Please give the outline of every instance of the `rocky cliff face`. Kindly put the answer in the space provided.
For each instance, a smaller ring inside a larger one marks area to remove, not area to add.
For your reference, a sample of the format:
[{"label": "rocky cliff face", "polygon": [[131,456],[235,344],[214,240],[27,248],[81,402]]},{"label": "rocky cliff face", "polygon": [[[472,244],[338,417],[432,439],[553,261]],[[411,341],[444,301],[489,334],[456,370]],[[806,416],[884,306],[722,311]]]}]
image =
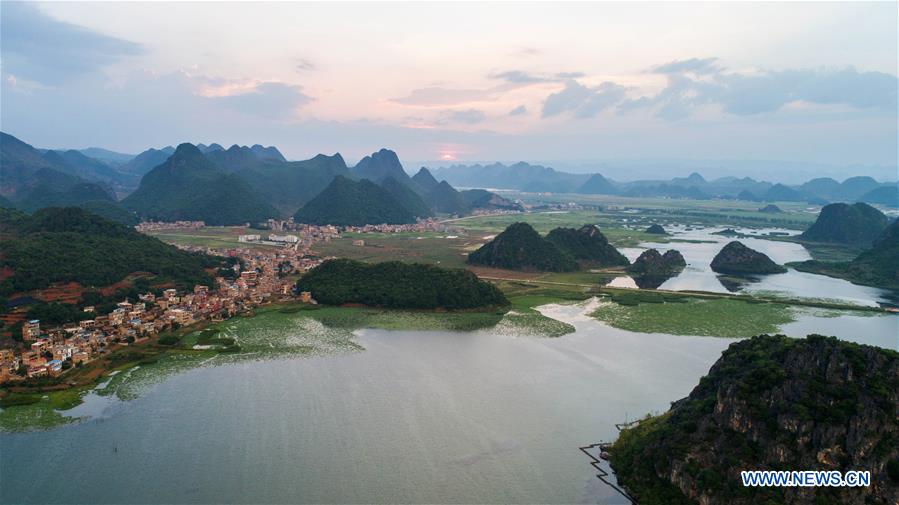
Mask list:
[{"label": "rocky cliff face", "polygon": [[738,241],[734,241],[727,244],[715,257],[711,263],[711,269],[719,273],[739,275],[752,274],[769,274],[786,272],[785,268],[777,264],[766,255],[750,248]]},{"label": "rocky cliff face", "polygon": [[[673,404],[669,412],[622,432],[612,451],[612,464],[620,481],[643,503],[700,503],[704,505],[774,503],[808,504],[831,503],[838,504],[899,503],[899,353],[819,336],[797,339],[780,336],[762,336],[732,344],[688,397]],[[743,470],[870,470],[872,481],[870,487],[743,488],[739,473]]]}]

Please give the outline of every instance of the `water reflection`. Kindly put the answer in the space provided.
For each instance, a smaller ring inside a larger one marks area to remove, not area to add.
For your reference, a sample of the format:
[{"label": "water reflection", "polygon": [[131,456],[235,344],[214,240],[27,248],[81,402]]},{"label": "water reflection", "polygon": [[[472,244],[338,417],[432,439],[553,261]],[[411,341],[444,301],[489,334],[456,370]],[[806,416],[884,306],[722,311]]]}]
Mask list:
[{"label": "water reflection", "polygon": [[[894,295],[889,291],[872,287],[856,285],[844,280],[788,269],[787,273],[739,278],[718,275],[710,269],[710,263],[723,246],[735,238],[714,234],[724,228],[693,228],[672,226],[668,230],[674,241],[667,243],[646,242],[635,248],[623,248],[619,250],[632,262],[646,249],[653,248],[660,250],[675,249],[681,252],[687,262],[687,266],[683,271],[655,286],[657,280],[645,282],[647,287],[678,291],[694,290],[699,291],[768,294],[806,298],[818,298],[838,300],[861,305],[875,306],[881,303],[891,303]],[[768,240],[763,237],[773,234],[795,234],[795,231],[771,228],[757,230],[736,228],[736,232],[745,235],[738,239],[747,246],[768,255],[772,260],[780,264],[811,259],[809,252],[799,243]],[[611,287],[628,287],[629,281],[617,277]],[[633,279],[635,285],[639,286],[641,281]]]}]

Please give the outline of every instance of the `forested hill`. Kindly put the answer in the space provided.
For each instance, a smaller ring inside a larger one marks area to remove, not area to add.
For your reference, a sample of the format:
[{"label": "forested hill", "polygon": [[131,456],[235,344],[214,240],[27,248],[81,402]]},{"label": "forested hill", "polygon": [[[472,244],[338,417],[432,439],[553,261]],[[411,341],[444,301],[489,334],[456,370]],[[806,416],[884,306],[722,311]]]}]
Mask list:
[{"label": "forested hill", "polygon": [[145,219],[172,221],[179,220],[201,220],[210,225],[238,225],[246,223],[257,223],[278,215],[277,211],[261,196],[242,179],[221,169],[203,155],[198,148],[190,144],[181,144],[170,158],[144,176],[137,190],[121,202]]},{"label": "forested hill", "polygon": [[546,236],[546,240],[552,243],[561,250],[586,265],[603,267],[616,266],[625,266],[629,265],[628,259],[609,243],[596,225],[584,225],[578,229],[561,227],[554,229]]},{"label": "forested hill", "polygon": [[302,277],[297,284],[298,291],[309,291],[318,302],[331,305],[356,304],[399,309],[471,309],[504,306],[510,303],[498,288],[488,282],[480,280],[471,272],[461,269],[446,269],[430,265],[393,262],[370,264],[344,259],[328,260]]},{"label": "forested hill", "polygon": [[529,224],[521,222],[512,224],[492,240],[468,255],[468,263],[477,265],[514,270],[537,271],[572,271],[578,269],[578,264],[570,255],[560,250],[551,242],[543,238]]},{"label": "forested hill", "polygon": [[847,279],[854,283],[879,287],[888,289],[899,290],[899,221],[894,220],[883,232],[870,249],[864,251],[851,262],[828,262],[812,260],[791,264],[795,269],[802,271],[822,274]]},{"label": "forested hill", "polygon": [[[899,352],[813,335],[805,339],[765,335],[732,344],[687,397],[674,403],[668,413],[640,422],[638,426],[621,432],[611,451],[611,463],[619,481],[642,504],[672,504],[745,505],[775,503],[816,504],[899,503],[899,383]],[[740,475],[741,470],[812,470],[829,471],[866,470],[871,472],[870,487],[743,487]]]},{"label": "forested hill", "polygon": [[73,159],[93,161],[73,150],[61,154],[54,151],[41,152],[11,135],[0,132],[0,195],[17,208],[29,211],[48,206],[82,205],[86,202],[104,201],[111,206],[116,205],[108,185],[95,181],[86,180]]},{"label": "forested hill", "polygon": [[217,258],[182,251],[157,239],[137,232],[131,228],[105,219],[78,208],[43,208],[31,216],[9,209],[0,209],[0,231],[4,239],[0,242],[0,265],[12,269],[12,275],[0,283],[0,295],[45,288],[57,282],[76,282],[85,287],[102,287],[118,282],[133,272],[144,272],[183,287],[190,287],[196,284],[211,284],[212,280],[204,269],[216,266],[220,262]]},{"label": "forested hill", "polygon": [[301,208],[293,217],[297,222],[317,225],[360,226],[367,224],[403,224],[416,222],[414,214],[406,208],[387,190],[366,179],[355,181],[342,176],[336,176],[327,188]]},{"label": "forested hill", "polygon": [[816,242],[824,242],[841,243],[857,245],[869,245],[879,237],[889,222],[887,217],[877,209],[864,203],[856,203],[851,205],[843,203],[835,203],[823,207],[815,223],[799,236],[799,239]]}]

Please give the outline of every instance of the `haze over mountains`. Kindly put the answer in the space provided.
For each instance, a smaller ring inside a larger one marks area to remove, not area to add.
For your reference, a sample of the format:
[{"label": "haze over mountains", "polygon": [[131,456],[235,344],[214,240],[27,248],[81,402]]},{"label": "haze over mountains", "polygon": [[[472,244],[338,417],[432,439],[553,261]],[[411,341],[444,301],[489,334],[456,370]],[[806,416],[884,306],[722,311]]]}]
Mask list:
[{"label": "haze over mountains", "polygon": [[552,168],[520,162],[510,165],[498,163],[487,165],[455,165],[432,170],[435,176],[461,187],[482,187],[530,192],[549,192],[615,195],[633,197],[657,197],[702,199],[723,198],[756,201],[790,201],[820,203],[835,201],[861,201],[899,207],[899,193],[895,182],[883,183],[867,176],[850,177],[840,182],[830,178],[816,178],[798,186],[788,186],[784,184],[757,180],[750,177],[722,177],[709,181],[696,171],[685,177],[678,177],[668,180],[641,180],[626,182],[613,181],[600,174],[577,174],[558,171]]},{"label": "haze over mountains", "polygon": [[[76,205],[120,222],[132,223],[140,219],[192,219],[214,224],[242,224],[295,215],[340,177],[353,181],[368,180],[378,187],[376,200],[387,199],[379,209],[398,208],[403,212],[356,213],[350,221],[335,218],[335,223],[374,219],[381,214],[406,223],[437,214],[463,215],[477,209],[519,209],[518,205],[488,190],[456,188],[494,188],[533,192],[571,193],[622,196],[704,199],[717,198],[756,201],[790,201],[820,204],[858,201],[899,208],[899,187],[896,182],[883,183],[866,176],[850,177],[842,181],[821,177],[793,186],[748,178],[726,177],[708,180],[698,173],[666,180],[614,181],[601,174],[569,173],[523,162],[513,164],[461,165],[431,169],[423,167],[412,177],[406,172],[395,152],[382,148],[349,167],[340,154],[321,154],[304,161],[288,161],[276,147],[259,145],[224,147],[218,143],[152,148],[134,156],[98,148],[79,150],[47,150],[35,148],[4,132],[1,137],[0,204],[30,211],[49,206]],[[339,200],[329,206],[359,207],[355,202]]]},{"label": "haze over mountains", "polygon": [[[308,160],[288,162],[275,147],[234,145],[226,149],[218,144],[182,144],[175,148],[150,149],[130,159],[119,153],[94,149],[89,151],[103,158],[92,158],[79,151],[41,151],[5,133],[1,141],[3,185],[0,189],[0,204],[30,211],[49,206],[80,206],[120,222],[131,224],[139,219],[168,220],[201,220],[211,225],[231,225],[262,222],[270,218],[303,215],[319,224],[348,225],[352,224],[409,223],[435,214],[465,214],[477,208],[519,209],[517,204],[484,190],[457,191],[444,181],[428,180],[426,170],[420,173],[416,182],[403,168],[395,152],[382,149],[349,168],[340,155],[318,155]],[[116,200],[135,179],[140,182],[122,200]],[[297,213],[308,204],[313,205],[307,212]]]}]

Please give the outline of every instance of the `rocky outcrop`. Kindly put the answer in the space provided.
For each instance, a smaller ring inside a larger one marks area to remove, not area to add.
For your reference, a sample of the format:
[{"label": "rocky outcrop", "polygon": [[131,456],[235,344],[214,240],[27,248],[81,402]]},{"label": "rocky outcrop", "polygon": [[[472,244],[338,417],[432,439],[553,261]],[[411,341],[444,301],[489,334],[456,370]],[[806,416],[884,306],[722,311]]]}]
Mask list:
[{"label": "rocky outcrop", "polygon": [[[687,397],[674,403],[669,412],[622,431],[611,452],[611,462],[619,481],[641,503],[700,503],[704,505],[775,503],[805,504],[834,503],[857,505],[872,503],[899,503],[899,358],[897,352],[815,335],[802,339],[765,335],[732,344]],[[742,487],[741,470],[783,470],[787,469],[828,471],[867,470],[871,472],[871,486],[864,487]]]},{"label": "rocky outcrop", "polygon": [[734,241],[727,244],[715,257],[711,263],[711,269],[718,273],[738,275],[766,274],[783,273],[787,270],[773,261],[766,255],[750,248],[738,241]]},{"label": "rocky outcrop", "polygon": [[628,259],[609,243],[598,227],[594,225],[584,225],[578,229],[570,228],[555,228],[547,235],[546,240],[552,243],[560,250],[569,255],[582,264],[589,266],[605,267],[630,265]]},{"label": "rocky outcrop", "polygon": [[468,255],[468,264],[513,270],[534,271],[573,271],[578,269],[578,264],[570,255],[561,251],[551,242],[540,236],[529,224],[521,222],[511,225],[493,239]]},{"label": "rocky outcrop", "polygon": [[664,255],[655,249],[648,249],[641,254],[627,270],[631,274],[643,276],[670,276],[682,270],[686,265],[685,260],[679,251],[673,249],[665,252]]},{"label": "rocky outcrop", "polygon": [[666,231],[661,225],[657,224],[651,224],[645,231],[645,233],[650,234],[666,235],[667,233]]}]

